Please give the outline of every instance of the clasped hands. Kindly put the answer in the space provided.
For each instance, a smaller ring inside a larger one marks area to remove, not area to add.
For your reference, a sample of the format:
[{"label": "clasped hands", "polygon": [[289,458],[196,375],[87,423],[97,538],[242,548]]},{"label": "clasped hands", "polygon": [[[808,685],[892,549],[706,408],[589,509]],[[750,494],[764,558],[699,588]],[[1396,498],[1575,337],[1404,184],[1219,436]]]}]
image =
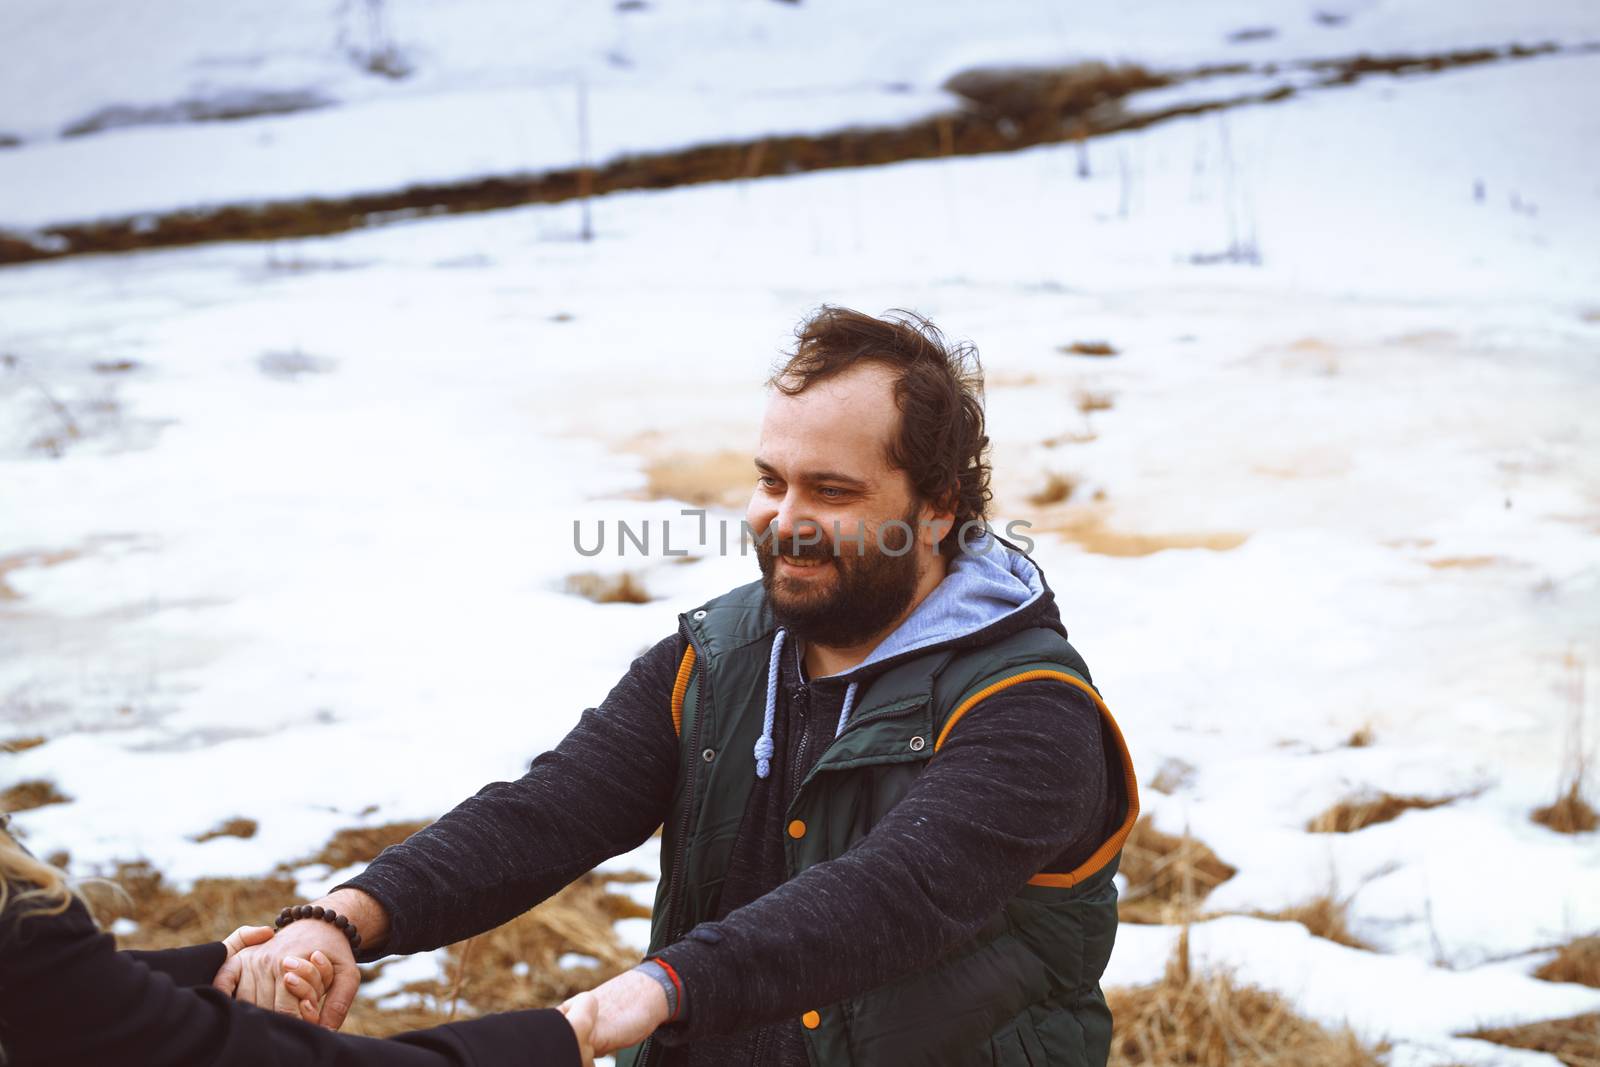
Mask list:
[{"label": "clasped hands", "polygon": [[[348,940],[334,925],[314,920],[300,920],[276,932],[271,927],[241,927],[225,939],[227,958],[213,981],[214,987],[237,999],[335,1030],[343,1024],[356,996],[361,978]],[[630,970],[564,1002],[559,1008],[574,1030],[586,1065],[597,1055],[605,1055],[643,1040],[668,1018],[668,1003],[660,986],[647,976]]]}]

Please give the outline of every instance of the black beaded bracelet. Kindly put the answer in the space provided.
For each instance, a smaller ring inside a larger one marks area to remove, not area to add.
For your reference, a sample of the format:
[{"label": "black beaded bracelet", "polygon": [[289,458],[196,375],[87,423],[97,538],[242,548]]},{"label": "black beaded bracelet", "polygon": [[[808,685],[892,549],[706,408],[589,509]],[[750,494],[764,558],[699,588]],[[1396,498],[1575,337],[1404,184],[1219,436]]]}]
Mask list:
[{"label": "black beaded bracelet", "polygon": [[284,908],[275,921],[275,929],[280,930],[295,921],[303,919],[314,919],[328,922],[336,926],[346,937],[350,944],[352,951],[358,951],[361,944],[361,937],[354,923],[346,917],[338,914],[332,909],[317,905],[298,905]]}]

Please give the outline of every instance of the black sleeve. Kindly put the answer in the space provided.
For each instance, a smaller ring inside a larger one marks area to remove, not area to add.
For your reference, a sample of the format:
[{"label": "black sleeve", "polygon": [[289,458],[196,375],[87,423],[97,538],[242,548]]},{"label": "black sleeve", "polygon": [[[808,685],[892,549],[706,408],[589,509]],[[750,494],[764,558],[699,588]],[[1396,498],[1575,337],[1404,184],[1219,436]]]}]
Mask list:
[{"label": "black sleeve", "polygon": [[209,986],[227,958],[226,947],[221,941],[187,947],[161,950],[124,950],[125,956],[148,967],[155,972],[167,975],[179,987]]},{"label": "black sleeve", "polygon": [[386,910],[392,928],[380,952],[362,952],[360,959],[430,950],[487,931],[523,913],[601,861],[641,845],[664,820],[676,778],[678,742],[670,717],[671,690],[686,644],[676,632],[641,655],[598,707],[585,710],[578,724],[556,747],[534,759],[527,774],[514,782],[494,782],[406,841],[383,851],[363,873],[343,884],[371,894]]},{"label": "black sleeve", "polygon": [[552,1010],[515,1012],[385,1039],[340,1034],[231,999],[212,988],[185,989],[137,959],[116,951],[112,937],[96,929],[80,902],[55,916],[37,915],[6,922],[0,933],[0,1039],[12,1063],[71,1067],[126,1064],[160,1067],[220,1064],[239,1067],[449,1067],[514,1063],[574,1067],[579,1063],[576,1038],[560,1014]]},{"label": "black sleeve", "polygon": [[1060,682],[1038,681],[1015,685],[982,702],[960,721],[904,798],[844,855],[812,867],[718,922],[700,924],[660,954],[681,976],[689,1006],[688,1019],[657,1031],[668,1044],[799,1017],[803,1012],[866,991],[927,965],[978,930],[1026,881],[1103,830],[1118,787],[1108,782],[1098,710],[1084,693]]}]

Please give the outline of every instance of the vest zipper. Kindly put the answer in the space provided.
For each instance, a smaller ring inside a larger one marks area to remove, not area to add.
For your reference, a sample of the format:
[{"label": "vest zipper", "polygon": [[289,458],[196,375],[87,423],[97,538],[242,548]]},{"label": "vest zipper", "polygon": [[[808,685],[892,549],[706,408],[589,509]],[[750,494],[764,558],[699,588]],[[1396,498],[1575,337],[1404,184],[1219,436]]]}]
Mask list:
[{"label": "vest zipper", "polygon": [[[686,852],[701,760],[699,756],[699,738],[705,710],[710,704],[709,676],[704,666],[707,662],[704,650],[695,639],[686,623],[680,623],[680,632],[696,652],[696,662],[700,670],[700,689],[691,737],[687,751],[688,773],[683,814],[676,843],[668,870],[669,884],[668,912],[670,919],[665,944],[675,943],[682,935],[681,870]],[[652,1062],[656,1044],[650,1036],[643,1043],[634,1067],[646,1067]]]}]

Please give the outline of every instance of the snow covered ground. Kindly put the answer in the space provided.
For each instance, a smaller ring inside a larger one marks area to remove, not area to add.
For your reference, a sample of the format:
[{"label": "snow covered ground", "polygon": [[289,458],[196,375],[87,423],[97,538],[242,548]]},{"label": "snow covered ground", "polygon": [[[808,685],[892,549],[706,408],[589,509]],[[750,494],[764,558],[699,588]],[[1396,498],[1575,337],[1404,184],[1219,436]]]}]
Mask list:
[{"label": "snow covered ground", "polygon": [[[958,106],[942,85],[955,73],[985,65],[1127,61],[1158,69],[1554,43],[1565,47],[1600,41],[1600,14],[1586,0],[1551,0],[1520,6],[1448,0],[1243,0],[1066,6],[1049,0],[986,0],[980,16],[963,0],[909,3],[623,0],[613,4],[510,0],[234,0],[227,4],[166,0],[109,8],[92,0],[13,0],[0,9],[0,142],[21,146],[0,153],[0,231],[205,206],[361,193],[601,163],[626,155],[758,136],[898,124]],[[193,122],[258,109],[265,113],[244,120]],[[1295,84],[1287,71],[1266,82]],[[1192,85],[1185,97],[1216,91]],[[587,110],[587,144],[578,121]]]},{"label": "snow covered ground", "polygon": [[[76,259],[0,270],[0,548],[0,737],[44,734],[45,745],[0,759],[2,781],[49,778],[74,800],[19,816],[33,846],[70,849],[77,869],[141,854],[174,877],[259,872],[352,825],[432,816],[551,745],[687,607],[756,575],[754,560],[700,546],[698,562],[577,554],[572,525],[645,521],[691,550],[699,526],[674,499],[647,499],[645,468],[665,455],[690,465],[751,447],[765,374],[797,318],[819,302],[918,309],[981,349],[989,376],[999,521],[1025,518],[1068,625],[1122,725],[1146,782],[1170,759],[1195,768],[1182,788],[1144,796],[1161,829],[1192,831],[1240,871],[1207,902],[1214,909],[1272,910],[1336,888],[1375,954],[1310,939],[1298,925],[1230,916],[1195,928],[1195,953],[1289,996],[1306,1012],[1396,1042],[1395,1063],[1554,1063],[1450,1035],[1477,1026],[1600,1010],[1600,991],[1530,979],[1545,946],[1600,927],[1600,844],[1533,825],[1528,810],[1552,799],[1576,722],[1596,736],[1594,667],[1600,655],[1600,256],[1600,118],[1574,95],[1600,78],[1600,56],[1561,56],[1360,85],[1091,141],[1087,179],[1072,147],[608,197],[595,205],[596,240],[581,243],[575,204],[405,223],[335,238]],[[1528,41],[1582,28],[1583,6],[1352,5],[1342,27],[1313,23],[1301,5],[1165,5],[1136,51],[1104,10],[1060,19],[1073,53],[1188,59]],[[677,50],[728,4],[629,38],[635,68],[599,64],[600,16],[568,14],[590,33],[565,50],[603,86],[798,92],[797,64],[716,64],[796,16],[786,5],[741,4],[704,45],[708,76]],[[425,111],[449,93],[518,91],[518,79],[440,31],[413,80],[381,84],[342,71],[305,23],[284,19],[258,63],[278,87],[313,86],[356,107]],[[101,101],[190,93],[185,66],[215,47],[196,38],[98,88],[49,89],[29,108],[4,89],[0,125],[29,139],[0,155],[0,184],[14,158],[173,131],[141,128],[52,143],[50,130]],[[1058,47],[1018,38],[1022,7],[993,5],[994,17],[945,52],[955,7],[930,6],[928,34],[891,47],[844,34],[840,71],[873,58],[919,93],[971,63]],[[1352,834],[1306,834],[1309,817],[1366,788],[1463,799]],[[1108,982],[1153,980],[1174,931],[1124,926]],[[638,573],[655,603],[596,605],[563,590],[567,575],[597,569]],[[260,821],[255,839],[188,840],[235,814]],[[1064,505],[1028,504],[1053,471],[1079,484]],[[1224,33],[1256,23],[1285,26],[1275,42],[1227,45]],[[1061,354],[1058,346],[1097,338],[1117,346],[1110,360]],[[116,39],[98,24],[75,44],[89,63]],[[233,134],[212,123],[189,128],[225,157]],[[1232,246],[1254,246],[1260,263],[1207,262]],[[73,5],[35,5],[40,36]],[[1184,20],[1204,18],[1208,35],[1183,49]],[[237,128],[337,115],[337,106]]]}]

